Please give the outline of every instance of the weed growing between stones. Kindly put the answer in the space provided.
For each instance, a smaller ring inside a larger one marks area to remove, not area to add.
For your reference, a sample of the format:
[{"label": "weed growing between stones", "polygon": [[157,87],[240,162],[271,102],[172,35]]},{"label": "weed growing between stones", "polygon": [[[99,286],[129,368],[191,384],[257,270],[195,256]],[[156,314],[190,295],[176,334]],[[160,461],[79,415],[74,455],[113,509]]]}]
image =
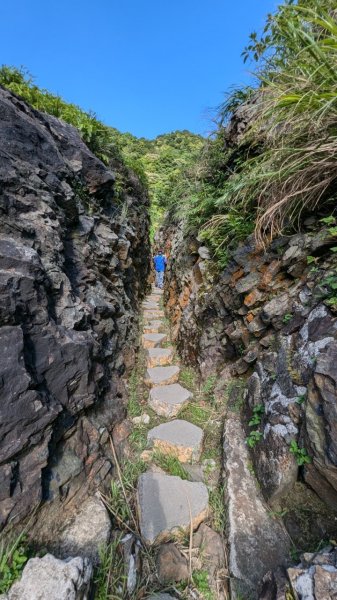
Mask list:
[{"label": "weed growing between stones", "polygon": [[165,454],[155,449],[152,453],[151,460],[159,467],[164,470],[168,474],[173,476],[177,476],[184,480],[189,479],[188,474],[185,470],[181,462],[175,457],[169,454]]},{"label": "weed growing between stones", "polygon": [[19,578],[24,567],[28,559],[28,549],[26,545],[26,541],[25,530],[13,539],[8,539],[6,543],[3,539],[0,542],[0,593],[4,593],[8,591],[12,584]]}]

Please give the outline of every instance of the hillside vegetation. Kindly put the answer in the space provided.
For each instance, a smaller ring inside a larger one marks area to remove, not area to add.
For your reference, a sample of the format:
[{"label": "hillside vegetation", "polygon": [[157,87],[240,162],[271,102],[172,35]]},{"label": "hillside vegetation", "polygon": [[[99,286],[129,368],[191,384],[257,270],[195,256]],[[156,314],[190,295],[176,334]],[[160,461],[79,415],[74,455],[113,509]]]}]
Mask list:
[{"label": "hillside vegetation", "polygon": [[329,213],[334,209],[337,178],[337,18],[337,3],[325,0],[301,0],[295,5],[289,1],[280,6],[276,14],[268,16],[263,35],[259,38],[254,32],[243,54],[245,60],[250,59],[255,63],[255,86],[236,90],[226,98],[218,113],[218,126],[213,138],[206,142],[197,170],[197,177],[190,178],[181,195],[179,209],[190,229],[198,232],[212,249],[221,266],[226,264],[231,247],[254,230],[259,243],[264,244],[281,232],[290,232],[299,227],[303,216],[314,212]]},{"label": "hillside vegetation", "polygon": [[[204,143],[203,138],[188,131],[178,131],[161,135],[154,139],[138,138],[129,133],[123,133],[102,123],[94,113],[85,111],[76,105],[65,101],[59,96],[38,87],[29,73],[25,70],[3,65],[0,69],[0,84],[21,97],[33,107],[70,123],[78,129],[83,139],[93,153],[106,164],[113,162],[113,166],[120,164],[132,169],[138,176],[143,185],[147,187],[151,202],[151,209],[152,235],[160,223],[167,208],[176,202],[179,197],[177,190],[184,180],[186,172],[190,175],[190,169],[196,162]],[[118,195],[119,188],[123,186],[123,177],[117,168],[116,189]]]},{"label": "hillside vegetation", "polygon": [[197,234],[208,244],[220,266],[225,265],[232,247],[253,231],[262,246],[280,232],[290,232],[299,227],[303,216],[315,211],[330,214],[334,207],[337,181],[337,2],[329,0],[301,0],[296,4],[288,0],[273,15],[269,15],[262,36],[252,33],[242,58],[252,61],[255,77],[253,86],[234,90],[218,109],[216,130],[208,140],[184,130],[162,135],[153,140],[139,138],[103,124],[93,113],[89,113],[36,86],[29,75],[15,68],[3,67],[0,71],[0,83],[21,96],[33,106],[75,125],[92,151],[106,163],[116,158],[135,171],[149,192],[151,203],[152,235],[161,222],[165,211],[169,211],[168,221],[178,217],[185,223],[186,230]]}]

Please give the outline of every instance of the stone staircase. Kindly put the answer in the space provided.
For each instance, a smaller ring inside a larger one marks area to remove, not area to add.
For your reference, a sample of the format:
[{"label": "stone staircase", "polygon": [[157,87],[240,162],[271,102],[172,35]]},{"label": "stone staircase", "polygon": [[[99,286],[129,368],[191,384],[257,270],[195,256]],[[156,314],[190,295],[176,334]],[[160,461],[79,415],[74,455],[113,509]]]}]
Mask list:
[{"label": "stone staircase", "polygon": [[[144,377],[145,384],[150,388],[148,403],[155,413],[167,420],[149,431],[147,438],[150,458],[152,450],[175,457],[182,463],[192,463],[198,461],[202,452],[203,430],[190,422],[175,418],[179,413],[192,399],[192,393],[178,383],[180,369],[178,365],[173,364],[174,352],[172,347],[162,347],[163,343],[167,344],[167,335],[165,334],[164,313],[160,305],[162,291],[155,288],[143,303],[144,328],[142,343],[147,352],[147,370]],[[205,483],[187,481],[154,468],[150,464],[147,472],[142,474],[138,480],[137,499],[141,534],[145,542],[149,545],[167,541],[176,533],[189,533],[191,526],[194,531],[208,515],[208,491]]]}]

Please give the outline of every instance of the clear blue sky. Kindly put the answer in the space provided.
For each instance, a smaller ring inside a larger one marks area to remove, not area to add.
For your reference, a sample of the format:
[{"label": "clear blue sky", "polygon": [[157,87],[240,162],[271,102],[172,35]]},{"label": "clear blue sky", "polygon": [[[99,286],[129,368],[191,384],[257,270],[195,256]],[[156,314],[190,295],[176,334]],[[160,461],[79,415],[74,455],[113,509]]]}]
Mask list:
[{"label": "clear blue sky", "polygon": [[223,92],[233,85],[248,82],[250,65],[243,65],[240,55],[251,31],[263,28],[265,14],[274,10],[279,2],[275,0],[14,0],[0,0],[0,63],[26,67],[36,78],[37,84],[59,94],[86,109],[93,109],[105,123],[140,136],[150,137],[178,129],[188,129],[195,132],[206,133],[211,129],[209,112],[223,99]]}]

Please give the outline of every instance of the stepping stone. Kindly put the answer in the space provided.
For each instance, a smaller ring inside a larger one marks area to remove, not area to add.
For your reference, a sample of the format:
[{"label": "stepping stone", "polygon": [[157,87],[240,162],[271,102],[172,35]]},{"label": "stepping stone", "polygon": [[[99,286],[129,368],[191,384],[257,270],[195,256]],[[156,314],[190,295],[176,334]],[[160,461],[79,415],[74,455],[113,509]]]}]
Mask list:
[{"label": "stepping stone", "polygon": [[161,297],[160,295],[152,294],[152,295],[148,297],[147,301],[153,302],[157,302],[158,303],[160,301]]},{"label": "stepping stone", "polygon": [[157,366],[161,366],[168,365],[172,361],[173,355],[173,348],[148,348],[148,353],[147,368],[153,368]]},{"label": "stepping stone", "polygon": [[143,308],[150,309],[150,310],[153,309],[155,310],[159,308],[159,304],[160,303],[156,302],[147,301],[142,304]]},{"label": "stepping stone", "polygon": [[178,477],[159,473],[146,472],[140,475],[138,482],[138,508],[141,534],[146,544],[163,542],[171,538],[173,534],[183,531],[187,533],[190,529],[190,523],[194,531],[208,515],[208,492],[206,486],[199,482],[188,482]]},{"label": "stepping stone", "polygon": [[202,449],[203,434],[203,430],[195,425],[187,421],[177,419],[160,425],[150,430],[147,437],[148,445],[157,449],[166,454],[173,454],[183,463],[191,461],[198,461],[200,457]]},{"label": "stepping stone", "polygon": [[143,346],[145,349],[157,347],[164,341],[168,338],[167,337],[166,334],[152,333],[148,333],[150,334],[143,334],[142,338],[143,344]]},{"label": "stepping stone", "polygon": [[162,321],[158,320],[154,320],[145,325],[144,326],[144,333],[161,333],[163,329],[164,330],[165,330],[165,326]]},{"label": "stepping stone", "polygon": [[164,311],[159,309],[157,310],[152,309],[150,310],[146,309],[143,313],[144,318],[150,321],[154,319],[162,318],[166,315],[164,315]]},{"label": "stepping stone", "polygon": [[152,386],[161,385],[166,385],[171,384],[177,382],[179,376],[180,368],[177,366],[160,366],[156,367],[147,369],[146,375],[144,380],[146,385]]},{"label": "stepping stone", "polygon": [[150,392],[149,400],[149,404],[156,413],[157,414],[168,418],[175,417],[178,413],[189,401],[192,397],[192,393],[177,383],[172,385],[158,386],[154,387]]}]

